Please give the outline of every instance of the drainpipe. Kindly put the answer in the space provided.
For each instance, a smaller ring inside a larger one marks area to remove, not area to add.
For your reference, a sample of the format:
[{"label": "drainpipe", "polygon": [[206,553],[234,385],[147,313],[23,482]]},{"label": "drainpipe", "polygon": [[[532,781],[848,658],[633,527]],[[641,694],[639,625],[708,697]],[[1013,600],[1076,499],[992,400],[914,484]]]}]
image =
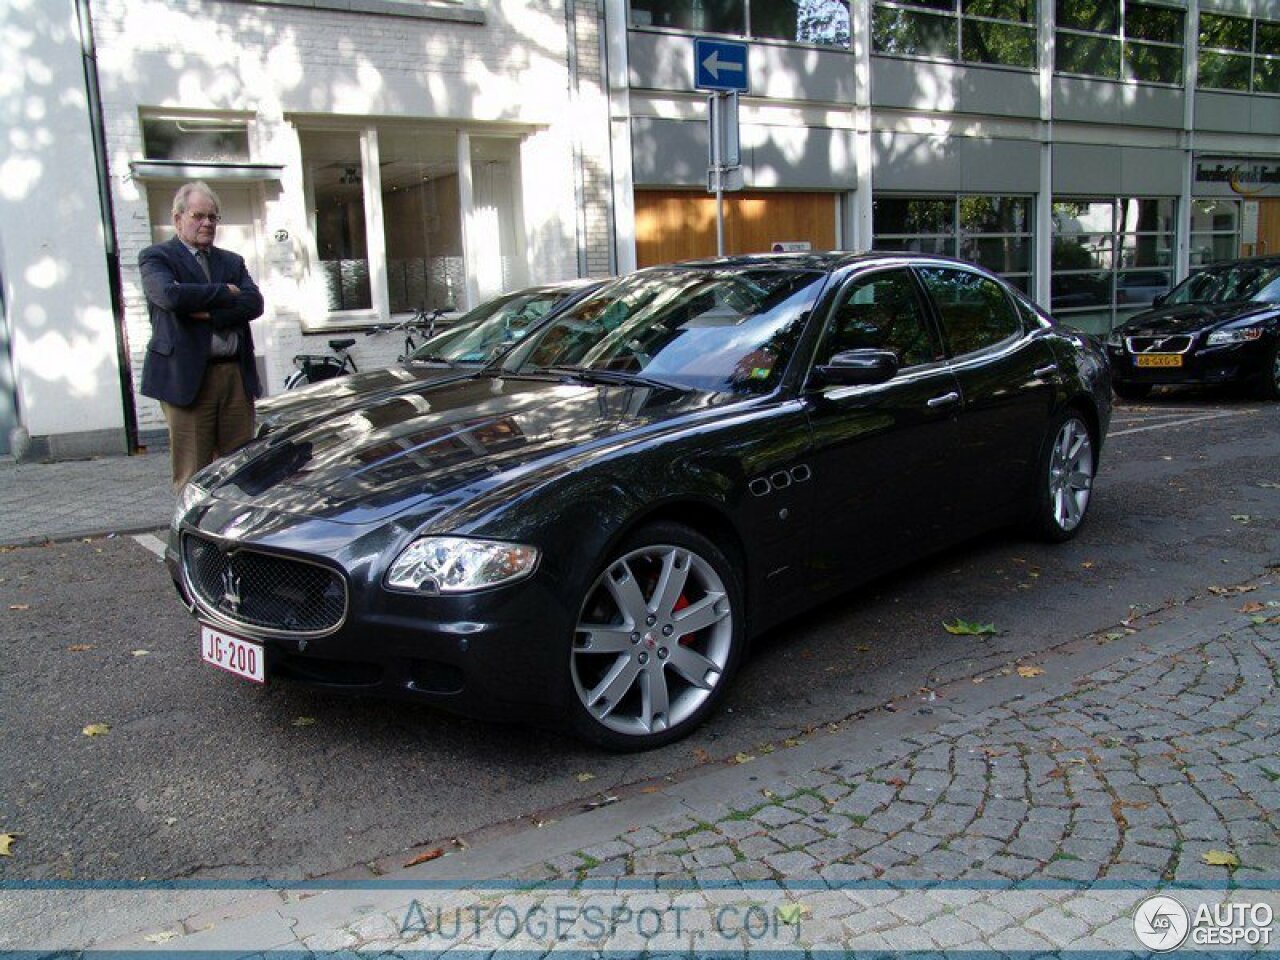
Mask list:
[{"label": "drainpipe", "polygon": [[113,313],[127,449],[130,455],[138,450],[137,416],[126,333],[121,272],[115,220],[110,188],[110,181],[101,96],[98,81],[95,46],[89,0],[73,0],[79,27],[82,55],[101,218],[103,226],[109,288]]}]

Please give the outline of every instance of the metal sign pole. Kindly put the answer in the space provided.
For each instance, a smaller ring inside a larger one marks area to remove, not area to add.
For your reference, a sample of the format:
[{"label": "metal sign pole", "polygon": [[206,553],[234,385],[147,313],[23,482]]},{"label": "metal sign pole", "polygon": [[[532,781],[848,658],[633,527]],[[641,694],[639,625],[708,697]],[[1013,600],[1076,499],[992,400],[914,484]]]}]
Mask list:
[{"label": "metal sign pole", "polygon": [[709,133],[712,175],[714,179],[716,202],[716,224],[717,256],[724,257],[723,172],[721,150],[723,141],[722,134],[724,115],[720,102],[721,94],[713,93],[708,98],[708,107],[711,120]]}]

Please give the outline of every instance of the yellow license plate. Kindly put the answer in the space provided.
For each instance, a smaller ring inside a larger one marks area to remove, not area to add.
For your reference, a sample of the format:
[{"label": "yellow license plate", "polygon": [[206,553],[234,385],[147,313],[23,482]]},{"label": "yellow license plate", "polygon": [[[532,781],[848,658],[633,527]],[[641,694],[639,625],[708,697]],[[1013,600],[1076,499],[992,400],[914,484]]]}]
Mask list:
[{"label": "yellow license plate", "polygon": [[1183,357],[1179,354],[1143,354],[1135,357],[1135,363],[1137,367],[1160,367],[1164,368],[1171,367],[1181,367],[1183,363]]}]

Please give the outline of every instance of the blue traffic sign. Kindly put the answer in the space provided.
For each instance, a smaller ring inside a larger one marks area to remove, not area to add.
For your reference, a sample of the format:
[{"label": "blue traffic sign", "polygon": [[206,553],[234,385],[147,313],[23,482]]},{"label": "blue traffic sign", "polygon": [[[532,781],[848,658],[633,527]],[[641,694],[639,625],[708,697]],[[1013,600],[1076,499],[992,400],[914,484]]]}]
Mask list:
[{"label": "blue traffic sign", "polygon": [[704,90],[749,92],[748,52],[750,46],[744,42],[717,40],[694,37],[695,88]]}]

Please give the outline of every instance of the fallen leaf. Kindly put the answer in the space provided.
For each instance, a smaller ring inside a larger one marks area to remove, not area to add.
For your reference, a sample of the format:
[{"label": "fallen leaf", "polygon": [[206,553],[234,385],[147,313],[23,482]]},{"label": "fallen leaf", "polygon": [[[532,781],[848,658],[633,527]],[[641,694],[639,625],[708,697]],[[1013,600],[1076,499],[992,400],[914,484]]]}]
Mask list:
[{"label": "fallen leaf", "polygon": [[777,908],[777,917],[783,924],[791,926],[798,926],[804,917],[811,916],[812,911],[809,907],[799,904],[787,904]]},{"label": "fallen leaf", "polygon": [[444,856],[444,850],[441,848],[434,848],[424,852],[413,858],[408,862],[404,864],[405,868],[412,867],[427,862],[429,862]]},{"label": "fallen leaf", "polygon": [[1024,665],[1017,668],[1018,675],[1024,678],[1033,678],[1044,674],[1045,672],[1043,668],[1036,666],[1028,665]]},{"label": "fallen leaf", "polygon": [[145,935],[143,939],[150,943],[160,944],[168,942],[179,937],[180,933],[176,931],[169,930],[153,934]]},{"label": "fallen leaf", "polygon": [[788,738],[783,741],[783,746],[787,748],[793,748],[801,745],[802,741],[796,738]]},{"label": "fallen leaf", "polygon": [[93,649],[95,645],[91,644],[80,643],[78,644],[74,644],[67,648],[69,652],[85,652]]},{"label": "fallen leaf", "polygon": [[1079,565],[1084,569],[1093,569],[1095,566],[1095,562],[1091,561],[1084,561]]},{"label": "fallen leaf", "polygon": [[581,783],[585,783],[590,781],[596,779],[596,774],[589,772],[581,772],[576,775],[577,782]]},{"label": "fallen leaf", "polygon": [[30,609],[30,604],[12,604],[7,608],[12,611],[25,611]]},{"label": "fallen leaf", "polygon": [[655,785],[650,785],[641,788],[639,792],[642,794],[654,794],[660,791],[661,788]]},{"label": "fallen leaf", "polygon": [[1227,596],[1238,595],[1253,592],[1257,589],[1257,586],[1251,585],[1244,585],[1242,586],[1225,587],[1219,586],[1209,586],[1208,591],[1212,594],[1218,596]]},{"label": "fallen leaf", "polygon": [[136,649],[131,652],[131,656],[136,657],[141,657],[149,655],[150,651],[143,649]]},{"label": "fallen leaf", "polygon": [[12,844],[22,834],[5,832],[0,832],[0,856],[12,856]]},{"label": "fallen leaf", "polygon": [[95,723],[85,726],[82,730],[82,734],[86,736],[93,737],[104,735],[110,730],[110,726],[105,723]]},{"label": "fallen leaf", "polygon": [[700,748],[694,748],[692,752],[696,762],[700,764],[704,764],[709,762],[711,758],[709,753],[706,749],[698,747]]},{"label": "fallen leaf", "polygon": [[756,759],[754,756],[746,753],[739,753],[735,755],[733,762],[736,764],[743,764],[748,763]]},{"label": "fallen leaf", "polygon": [[984,635],[993,635],[998,632],[994,625],[990,623],[984,624],[972,623],[958,618],[942,624],[945,630],[952,635],[979,636]]},{"label": "fallen leaf", "polygon": [[305,716],[298,716],[292,722],[293,727],[305,727],[314,725],[316,722],[316,718]]},{"label": "fallen leaf", "polygon": [[1252,515],[1242,514],[1234,514],[1230,518],[1236,522],[1247,525],[1251,523],[1253,519]]},{"label": "fallen leaf", "polygon": [[1240,862],[1237,856],[1227,851],[1214,850],[1210,850],[1202,855],[1202,859],[1206,864],[1234,868],[1240,866]]},{"label": "fallen leaf", "polygon": [[607,795],[601,794],[598,799],[592,800],[583,805],[583,809],[590,810],[599,808],[619,802],[619,797],[612,795]]}]

